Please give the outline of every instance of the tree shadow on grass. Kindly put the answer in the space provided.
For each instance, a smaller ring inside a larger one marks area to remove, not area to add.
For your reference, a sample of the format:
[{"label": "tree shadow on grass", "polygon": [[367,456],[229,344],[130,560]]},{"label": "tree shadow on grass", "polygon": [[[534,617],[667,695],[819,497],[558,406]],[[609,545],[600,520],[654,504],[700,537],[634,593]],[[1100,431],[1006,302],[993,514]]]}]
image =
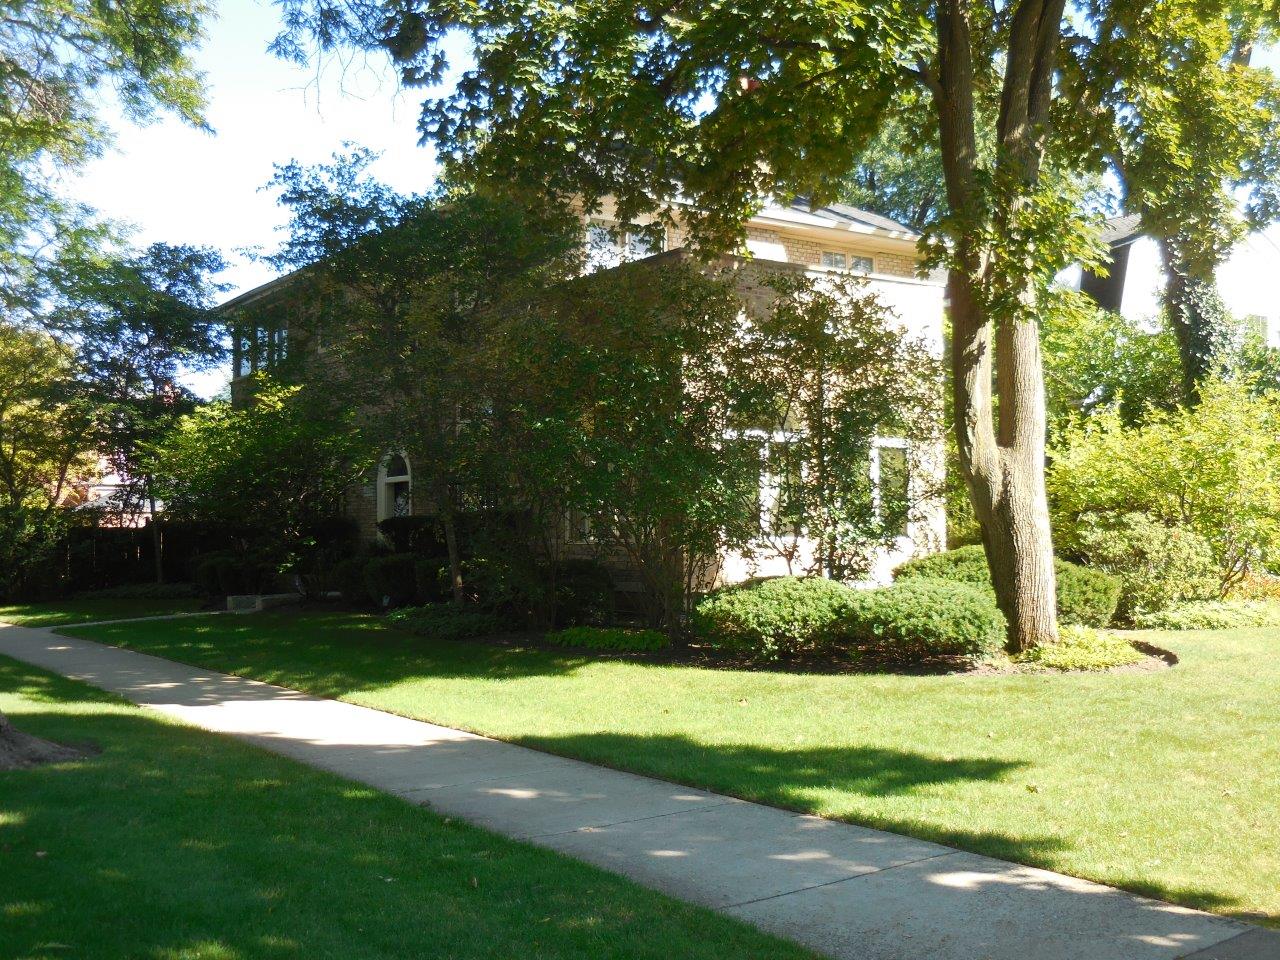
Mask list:
[{"label": "tree shadow on grass", "polygon": [[[852,799],[925,794],[968,782],[1012,779],[1029,764],[990,757],[942,757],[909,751],[871,747],[805,747],[778,749],[745,743],[704,743],[679,735],[646,736],[598,733],[566,736],[520,738],[519,742],[556,754],[655,777],[801,813],[811,813],[820,808],[822,794],[840,794]],[[1005,833],[940,825],[926,819],[869,814],[865,817],[846,817],[849,822],[1030,866],[1055,870],[1056,855],[1068,849],[1068,841],[1059,835]],[[1155,898],[1280,927],[1280,917],[1244,912],[1240,898],[1225,891],[1149,880],[1125,883],[1128,890]]]},{"label": "tree shadow on grass", "polygon": [[19,666],[4,675],[40,695],[19,705],[24,723],[41,736],[59,740],[89,733],[104,744],[104,753],[92,760],[0,774],[0,955],[131,960],[136,957],[259,960],[312,956],[386,960],[429,954],[468,960],[506,956],[614,960],[659,960],[671,954],[653,929],[667,931],[679,955],[697,960],[746,959],[762,956],[811,960],[806,951],[780,944],[735,922],[641,891],[625,881],[541,850],[442,819],[377,791],[140,711],[84,712],[95,699],[89,689]]},{"label": "tree shadow on grass", "polygon": [[60,633],[123,647],[188,664],[254,678],[284,686],[304,687],[312,695],[333,698],[403,682],[415,677],[492,679],[499,680],[568,675],[596,660],[589,656],[478,642],[434,640],[390,628],[379,617],[346,613],[310,611],[303,613],[278,613],[100,626],[86,629],[64,628]]}]

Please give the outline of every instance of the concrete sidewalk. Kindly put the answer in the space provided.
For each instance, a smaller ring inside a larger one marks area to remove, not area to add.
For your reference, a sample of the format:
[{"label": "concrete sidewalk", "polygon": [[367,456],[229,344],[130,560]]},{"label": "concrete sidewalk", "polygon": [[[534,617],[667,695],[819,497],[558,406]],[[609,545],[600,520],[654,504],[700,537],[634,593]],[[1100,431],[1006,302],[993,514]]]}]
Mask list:
[{"label": "concrete sidewalk", "polygon": [[1175,960],[1280,960],[1280,934],[1076,879],[885,832],[793,813],[553,756],[475,735],[53,633],[46,629],[0,626],[0,653],[104,689],[208,730],[235,735],[258,746],[507,835],[544,846],[619,873],[676,897],[718,910],[842,960]]}]

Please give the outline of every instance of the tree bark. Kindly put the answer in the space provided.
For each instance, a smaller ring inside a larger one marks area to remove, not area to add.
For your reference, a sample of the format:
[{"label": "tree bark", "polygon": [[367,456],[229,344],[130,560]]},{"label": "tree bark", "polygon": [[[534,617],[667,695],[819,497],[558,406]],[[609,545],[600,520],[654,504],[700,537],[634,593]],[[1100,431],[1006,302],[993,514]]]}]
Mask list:
[{"label": "tree bark", "polygon": [[451,496],[447,485],[443,485],[437,497],[437,507],[444,531],[450,571],[450,585],[453,601],[456,605],[462,605],[465,601],[465,586],[461,563],[460,550],[456,526],[456,520]]},{"label": "tree bark", "polygon": [[[1013,15],[996,136],[999,168],[1008,192],[1003,196],[986,195],[976,187],[975,75],[971,32],[964,0],[943,0],[938,14],[938,74],[928,77],[939,115],[940,143],[949,202],[959,224],[948,285],[953,332],[952,347],[954,422],[961,471],[978,521],[998,603],[1009,623],[1009,647],[1016,652],[1057,641],[1056,598],[1053,551],[1044,478],[1046,411],[1035,294],[1029,279],[1023,290],[992,289],[1000,281],[993,266],[1006,252],[1001,241],[1037,183],[1063,11],[1063,0],[1022,0]],[[1025,263],[1025,276],[1031,277],[1034,265]]]},{"label": "tree bark", "polygon": [[1181,390],[1184,403],[1190,408],[1198,404],[1200,386],[1213,375],[1220,361],[1229,333],[1226,327],[1227,314],[1218,294],[1214,277],[1216,263],[1196,269],[1187,257],[1180,255],[1177,242],[1167,238],[1156,238],[1166,276],[1164,302],[1171,326],[1178,344],[1181,368]]}]

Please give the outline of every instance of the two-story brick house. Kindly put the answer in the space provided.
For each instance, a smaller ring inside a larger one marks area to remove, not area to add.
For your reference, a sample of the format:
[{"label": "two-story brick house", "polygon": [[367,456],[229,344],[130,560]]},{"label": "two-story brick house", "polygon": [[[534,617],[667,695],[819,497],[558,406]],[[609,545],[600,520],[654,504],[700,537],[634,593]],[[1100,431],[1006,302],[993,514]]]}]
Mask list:
[{"label": "two-story brick house", "polygon": [[[921,274],[917,233],[891,220],[850,206],[836,205],[813,209],[801,201],[790,205],[765,207],[747,226],[746,245],[749,259],[739,260],[738,281],[742,295],[750,297],[759,270],[801,270],[814,277],[838,272],[865,275],[867,287],[890,309],[911,337],[925,341],[939,357],[943,347],[944,287],[941,278]],[[678,228],[665,228],[659,241],[649,231],[617,224],[608,203],[598,215],[583,218],[587,269],[611,269],[623,263],[680,256],[686,240]],[[384,460],[376,475],[348,495],[348,511],[367,537],[373,538],[380,520],[415,513],[412,455],[393,453]],[[897,485],[904,492],[937,484],[942,467],[941,451],[909,458],[899,437],[877,437],[869,466],[878,497]],[[250,374],[273,367],[289,355],[292,337],[287,321],[268,329],[245,331],[234,339],[232,397],[241,400]],[[872,578],[883,581],[895,565],[912,555],[944,547],[945,521],[940,503],[928,507],[903,528],[895,546],[878,557]],[[735,553],[722,557],[718,580],[731,583],[748,577],[787,573],[786,561],[762,546],[748,555]],[[289,301],[289,280],[286,276],[235,297],[220,308],[230,318],[247,306]],[[760,505],[765,525],[778,495],[778,480],[762,467]],[[593,532],[581,518],[566,518],[569,540],[588,547]],[[936,464],[929,476],[909,476],[907,462]],[[761,435],[762,464],[768,464],[767,447],[786,438]],[[805,557],[806,543],[800,537],[800,557]]]}]

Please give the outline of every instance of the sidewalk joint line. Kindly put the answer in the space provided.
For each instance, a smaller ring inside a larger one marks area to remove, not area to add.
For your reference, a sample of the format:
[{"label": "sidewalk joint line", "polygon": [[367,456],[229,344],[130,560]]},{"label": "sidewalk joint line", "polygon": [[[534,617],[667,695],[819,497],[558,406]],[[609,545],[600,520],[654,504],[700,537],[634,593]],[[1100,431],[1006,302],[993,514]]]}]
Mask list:
[{"label": "sidewalk joint line", "polygon": [[662,813],[598,824],[590,824],[566,830],[542,834],[526,835],[521,839],[530,840],[536,840],[587,832],[609,827],[617,826],[697,813],[730,805],[739,801],[734,798],[723,798],[718,802]]},{"label": "sidewalk joint line", "polygon": [[798,888],[754,899],[726,905],[720,909],[726,910],[735,909],[825,887],[856,880],[882,873],[889,872],[897,868],[938,859],[942,859],[960,854],[960,850],[949,850],[944,853],[921,857],[884,867],[878,867],[856,874]]}]

